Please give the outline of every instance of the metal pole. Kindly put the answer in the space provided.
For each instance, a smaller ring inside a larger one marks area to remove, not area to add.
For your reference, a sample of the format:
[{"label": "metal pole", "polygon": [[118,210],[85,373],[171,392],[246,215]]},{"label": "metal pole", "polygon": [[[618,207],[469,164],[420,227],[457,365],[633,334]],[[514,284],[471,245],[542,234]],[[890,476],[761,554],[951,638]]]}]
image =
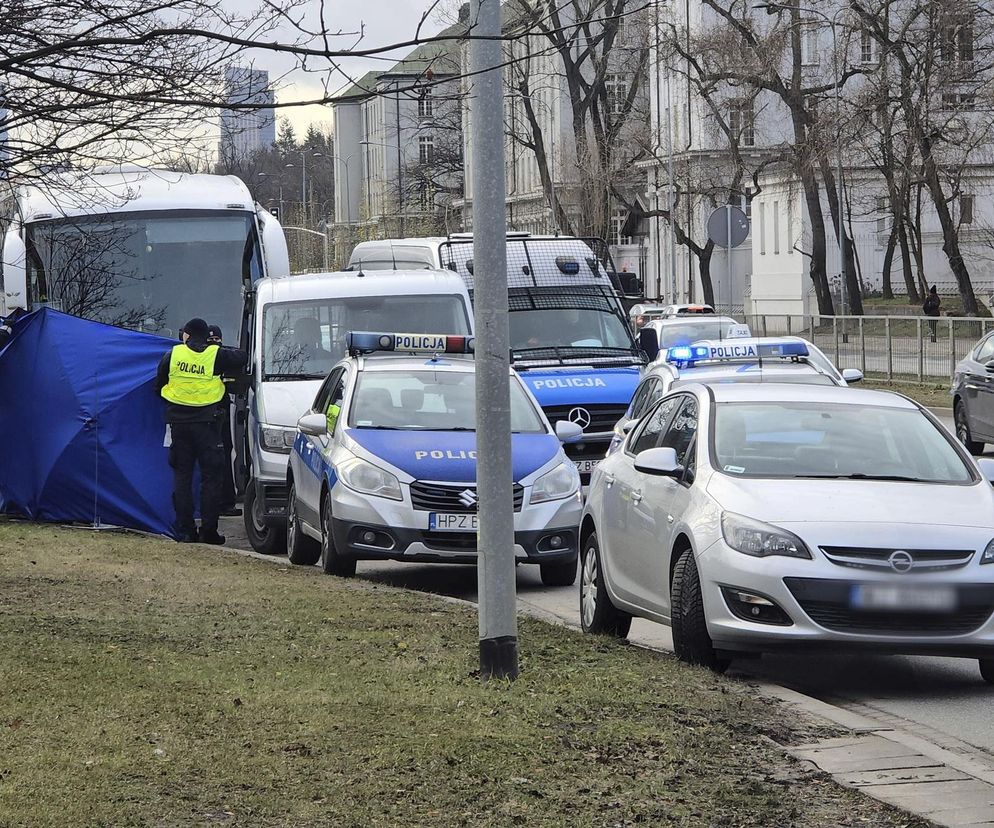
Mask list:
[{"label": "metal pole", "polygon": [[327,221],[325,219],[325,224],[322,235],[323,251],[323,266],[326,273],[329,269],[329,245]]},{"label": "metal pole", "polygon": [[302,222],[306,224],[306,208],[305,206],[307,201],[306,192],[306,152],[301,151],[302,167],[301,203],[302,205]]},{"label": "metal pole", "polygon": [[[732,251],[731,236],[731,219],[732,215],[731,211],[732,207],[730,204],[726,204],[725,211],[726,215],[726,291],[730,297],[731,295],[732,265],[731,260]],[[720,305],[720,288],[719,290],[718,302]]]},{"label": "metal pole", "polygon": [[[838,192],[837,227],[837,238],[840,260],[842,311],[843,319],[843,341],[848,342],[845,317],[847,310],[847,264],[844,249],[844,225],[843,214],[844,204],[842,147],[841,136],[837,136],[837,188]],[[841,129],[841,69],[839,61],[837,31],[836,27],[837,21],[835,17],[830,20],[833,43],[833,57],[835,80],[836,129]]]},{"label": "metal pole", "polygon": [[670,261],[671,277],[670,302],[675,303],[679,301],[677,297],[677,265],[675,219],[675,188],[673,154],[674,135],[673,130],[673,114],[671,92],[671,83],[669,69],[667,68],[666,82],[668,117],[668,147],[667,151],[668,157],[669,198],[668,209],[670,219],[669,223]]},{"label": "metal pole", "polygon": [[493,678],[514,679],[518,674],[510,416],[508,302],[506,262],[506,226],[504,140],[502,85],[501,9],[499,0],[473,0],[471,7],[474,39],[470,43],[470,65],[475,76],[470,101],[472,116],[472,141],[477,156],[473,167],[474,214],[473,219],[475,271],[477,492],[479,501],[478,572],[480,673],[484,681]]}]

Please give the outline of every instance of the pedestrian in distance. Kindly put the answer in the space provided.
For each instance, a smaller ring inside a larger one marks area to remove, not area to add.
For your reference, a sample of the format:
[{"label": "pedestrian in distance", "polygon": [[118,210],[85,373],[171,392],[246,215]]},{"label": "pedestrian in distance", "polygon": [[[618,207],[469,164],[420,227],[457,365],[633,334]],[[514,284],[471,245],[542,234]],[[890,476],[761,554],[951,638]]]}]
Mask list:
[{"label": "pedestrian in distance", "polygon": [[[222,377],[233,377],[243,370],[248,356],[242,351],[208,343],[209,327],[203,319],[193,318],[183,327],[182,340],[163,356],[157,370],[156,387],[167,404],[165,415],[171,434],[169,461],[174,473],[173,503],[176,515],[175,529],[179,541],[222,545],[226,539],[217,532],[223,482],[224,446],[217,420],[224,410],[221,404],[226,394]],[[192,483],[195,466],[200,470],[200,528],[195,524]]]},{"label": "pedestrian in distance", "polygon": [[[236,505],[236,492],[234,482],[232,459],[233,440],[231,418],[232,397],[226,382],[225,396],[219,404],[220,415],[218,422],[224,449],[224,462],[222,472],[222,478],[220,512],[221,516],[239,516],[241,512]],[[209,325],[207,343],[223,349],[222,332],[218,325]]]},{"label": "pedestrian in distance", "polygon": [[934,343],[937,341],[937,323],[934,319],[940,315],[941,301],[937,293],[937,289],[936,285],[932,285],[923,303],[923,312],[925,316],[929,317],[930,341]]}]

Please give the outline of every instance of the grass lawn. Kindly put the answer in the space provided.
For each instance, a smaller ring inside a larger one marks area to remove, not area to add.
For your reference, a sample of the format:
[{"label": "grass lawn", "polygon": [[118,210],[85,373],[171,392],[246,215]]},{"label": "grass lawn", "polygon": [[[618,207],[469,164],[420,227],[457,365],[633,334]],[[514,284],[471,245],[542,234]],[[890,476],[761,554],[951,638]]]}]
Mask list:
[{"label": "grass lawn", "polygon": [[853,387],[875,390],[883,390],[897,392],[909,397],[929,408],[952,408],[952,397],[950,393],[950,385],[949,381],[942,383],[932,382],[921,384],[914,382],[890,382],[885,379],[872,376],[868,376],[861,382]]},{"label": "grass lawn", "polygon": [[789,760],[773,741],[810,740],[815,731],[738,683],[682,666],[673,659],[523,618],[520,626],[523,675],[517,683],[482,686],[476,677],[476,614],[431,596],[280,567],[206,547],[14,523],[0,523],[0,825],[5,826],[592,826],[914,826],[924,824],[845,789]]}]

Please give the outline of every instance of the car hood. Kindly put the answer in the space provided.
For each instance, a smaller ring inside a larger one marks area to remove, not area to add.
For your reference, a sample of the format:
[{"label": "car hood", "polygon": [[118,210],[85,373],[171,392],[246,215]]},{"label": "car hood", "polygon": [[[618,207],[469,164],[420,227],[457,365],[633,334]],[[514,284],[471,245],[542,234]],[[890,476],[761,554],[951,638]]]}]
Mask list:
[{"label": "car hood", "polygon": [[[383,430],[351,428],[347,431],[348,437],[370,454],[383,460],[417,480],[467,483],[476,481],[476,434],[471,432]],[[555,436],[547,434],[513,434],[512,439],[512,472],[514,481],[520,481],[550,462],[560,451],[560,442]]]},{"label": "car hood", "polygon": [[724,509],[778,525],[821,523],[828,524],[877,524],[882,527],[919,526],[974,527],[994,534],[994,492],[989,484],[953,485],[901,482],[846,480],[768,480],[752,478],[736,478],[716,472],[708,483],[708,494]]},{"label": "car hood", "polygon": [[306,381],[277,381],[262,383],[255,395],[255,405],[259,421],[267,424],[290,427],[296,427],[298,419],[309,409],[314,400],[322,380],[308,380]]},{"label": "car hood", "polygon": [[531,369],[519,371],[520,376],[542,407],[573,405],[620,404],[628,405],[640,378],[640,369],[636,367],[626,368],[587,368],[579,367],[574,369]]}]

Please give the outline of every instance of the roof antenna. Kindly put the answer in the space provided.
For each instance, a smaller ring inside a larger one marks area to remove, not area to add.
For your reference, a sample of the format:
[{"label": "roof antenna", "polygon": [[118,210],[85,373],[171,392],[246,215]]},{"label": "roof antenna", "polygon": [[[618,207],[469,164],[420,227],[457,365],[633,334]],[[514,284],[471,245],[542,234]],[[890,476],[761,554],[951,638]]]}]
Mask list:
[{"label": "roof antenna", "polygon": [[394,252],[393,243],[391,240],[390,245],[390,250],[393,269],[397,271],[397,266],[395,257]]},{"label": "roof antenna", "polygon": [[357,277],[361,278],[365,276],[365,275],[362,269],[362,260],[360,257],[358,260],[358,268]]}]

